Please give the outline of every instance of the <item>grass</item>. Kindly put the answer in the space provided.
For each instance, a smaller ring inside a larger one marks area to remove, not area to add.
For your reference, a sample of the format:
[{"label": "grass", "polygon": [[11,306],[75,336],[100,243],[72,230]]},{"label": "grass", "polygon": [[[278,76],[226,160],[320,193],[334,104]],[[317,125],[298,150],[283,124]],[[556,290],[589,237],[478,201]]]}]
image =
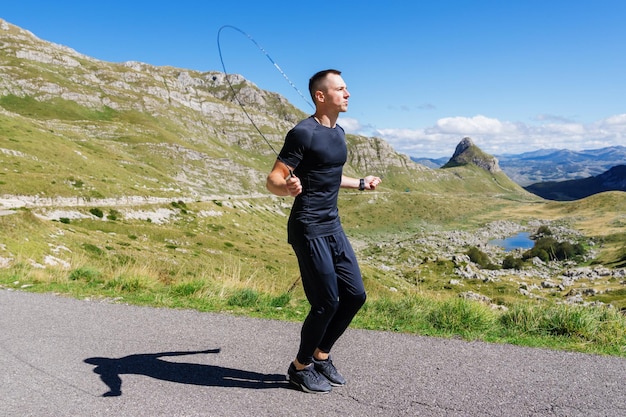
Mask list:
[{"label": "grass", "polygon": [[357,325],[366,329],[389,330],[441,337],[460,337],[466,340],[481,340],[497,343],[508,343],[534,347],[539,347],[620,356],[626,356],[626,317],[615,309],[604,307],[593,308],[552,304],[548,306],[529,303],[520,303],[512,305],[507,311],[495,310],[481,303],[460,298],[438,299],[432,296],[416,295],[396,300],[384,298],[368,302],[356,320]]},{"label": "grass", "polygon": [[116,116],[117,112],[109,107],[104,107],[103,110],[90,110],[72,101],[56,98],[48,102],[43,102],[36,100],[30,96],[20,97],[14,95],[0,96],[0,106],[8,110],[22,115],[28,117],[34,117],[40,119],[58,119],[74,121],[83,120],[87,120],[110,121]]},{"label": "grass", "polygon": [[[495,343],[508,343],[528,346],[626,357],[626,317],[614,308],[559,305],[538,305],[531,303],[515,303],[507,311],[495,310],[484,304],[456,297],[441,298],[433,294],[405,294],[391,297],[376,296],[368,301],[353,322],[353,327],[372,330],[392,331],[440,337],[458,337],[468,340],[482,340]],[[172,308],[184,308],[300,322],[308,312],[308,305],[302,295],[286,292],[275,294],[249,288],[239,288],[207,279],[199,279],[169,284],[160,282],[150,275],[149,271],[131,270],[112,279],[103,279],[101,274],[91,268],[82,268],[50,281],[33,272],[22,275],[18,273],[0,274],[0,282],[3,287],[39,292],[56,292],[79,298],[101,298],[135,304]]]},{"label": "grass", "polygon": [[[91,217],[64,222],[41,219],[30,210],[17,210],[14,214],[0,217],[0,225],[3,235],[0,257],[10,260],[11,267],[0,268],[0,285],[7,288],[64,294],[79,298],[98,298],[137,304],[173,308],[185,308],[283,320],[302,321],[309,310],[299,281],[297,263],[285,239],[285,214],[280,215],[282,200],[269,198],[240,202],[228,200],[188,203],[174,201],[161,207],[173,212],[166,223],[131,217],[126,208],[117,206],[111,219],[104,215],[112,212],[106,208],[83,207],[82,213]],[[451,260],[433,258],[415,263],[421,249],[413,243],[412,234],[441,230],[444,226],[458,231],[459,226],[471,230],[476,217],[500,217],[502,213],[510,213],[505,204],[466,204],[474,215],[449,209],[438,214],[429,212],[430,222],[416,219],[432,209],[430,203],[415,205],[406,193],[379,196],[378,205],[355,199],[354,194],[345,194],[342,203],[350,218],[348,231],[357,246],[369,299],[352,324],[358,328],[402,332],[440,337],[453,337],[619,356],[626,356],[626,321],[619,309],[606,306],[588,307],[559,304],[559,295],[536,300],[520,298],[517,282],[504,279],[498,282],[466,281],[462,290],[487,295],[497,307],[459,297],[459,289],[447,284],[455,272]],[[365,208],[375,214],[384,212],[385,224],[369,223],[353,224],[352,217]],[[611,301],[615,304],[626,298],[619,282],[614,282],[616,289],[593,296],[598,300]],[[389,210],[395,205],[412,204],[416,217],[404,210]],[[605,244],[623,245],[623,240],[616,234]],[[44,264],[50,256],[65,263]],[[380,259],[386,259],[393,268],[382,268]],[[133,207],[148,213],[157,207]],[[580,285],[600,285],[591,282]]]}]

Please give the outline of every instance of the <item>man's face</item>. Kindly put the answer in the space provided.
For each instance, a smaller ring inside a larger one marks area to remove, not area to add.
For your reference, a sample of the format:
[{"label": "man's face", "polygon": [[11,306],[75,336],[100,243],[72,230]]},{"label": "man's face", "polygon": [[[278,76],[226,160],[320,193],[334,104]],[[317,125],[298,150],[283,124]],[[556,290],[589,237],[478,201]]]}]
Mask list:
[{"label": "man's face", "polygon": [[351,96],[343,79],[340,75],[330,73],[326,78],[326,90],[324,93],[324,104],[330,109],[334,109],[338,112],[346,112],[348,107],[348,98]]}]

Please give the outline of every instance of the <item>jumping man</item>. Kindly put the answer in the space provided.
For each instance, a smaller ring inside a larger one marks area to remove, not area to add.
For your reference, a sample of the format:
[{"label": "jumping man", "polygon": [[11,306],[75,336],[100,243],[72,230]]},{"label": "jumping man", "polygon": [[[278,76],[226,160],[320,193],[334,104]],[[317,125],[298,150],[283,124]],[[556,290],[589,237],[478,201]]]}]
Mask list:
[{"label": "jumping man", "polygon": [[309,91],[315,106],[315,113],[300,122],[288,132],[278,158],[267,178],[267,189],[275,195],[295,197],[288,222],[288,241],[292,246],[298,260],[304,290],[311,308],[302,326],[299,350],[288,370],[289,381],[306,392],[321,393],[329,392],[332,386],[342,386],[347,382],[334,366],[330,356],[331,348],[348,327],[354,317],[367,299],[360,270],[355,254],[345,234],[340,221],[337,204],[339,189],[344,188],[363,190],[374,190],[381,182],[381,178],[370,175],[360,179],[343,176],[343,167],[347,160],[347,149],[344,129],[336,123],[340,113],[347,112],[349,92],[339,70],[328,69],[314,74],[309,81]]}]

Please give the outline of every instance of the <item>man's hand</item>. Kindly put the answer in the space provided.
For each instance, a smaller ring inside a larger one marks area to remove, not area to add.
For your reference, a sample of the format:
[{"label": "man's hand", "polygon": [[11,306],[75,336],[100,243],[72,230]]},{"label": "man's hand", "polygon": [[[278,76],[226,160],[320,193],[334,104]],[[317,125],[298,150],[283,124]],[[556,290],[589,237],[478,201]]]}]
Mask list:
[{"label": "man's hand", "polygon": [[294,197],[298,195],[302,192],[302,186],[299,178],[294,175],[291,175],[287,177],[285,186],[286,186],[287,191],[290,196]]},{"label": "man's hand", "polygon": [[278,196],[296,196],[302,192],[302,186],[299,178],[294,176],[292,169],[279,160],[277,160],[272,170],[269,174],[266,181],[266,186],[269,191]]},{"label": "man's hand", "polygon": [[365,189],[368,190],[375,190],[376,188],[382,181],[379,177],[373,176],[369,175],[371,176],[367,176],[364,178],[365,184]]}]

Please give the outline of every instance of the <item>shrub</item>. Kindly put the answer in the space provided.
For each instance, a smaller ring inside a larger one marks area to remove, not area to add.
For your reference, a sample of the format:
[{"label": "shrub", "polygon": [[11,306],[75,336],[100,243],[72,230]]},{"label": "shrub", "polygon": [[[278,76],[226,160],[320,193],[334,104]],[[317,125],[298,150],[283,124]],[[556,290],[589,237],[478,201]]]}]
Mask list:
[{"label": "shrub", "polygon": [[534,247],[524,253],[523,258],[528,259],[534,257],[538,257],[545,262],[552,260],[561,260],[572,259],[577,257],[583,255],[585,251],[583,246],[579,243],[573,244],[569,242],[559,242],[555,239],[551,237],[541,237],[535,241]]},{"label": "shrub", "polygon": [[483,252],[476,247],[472,246],[466,253],[469,257],[471,261],[483,267],[487,266],[490,262],[488,256]]},{"label": "shrub", "polygon": [[523,268],[524,262],[521,258],[516,258],[512,255],[508,255],[503,259],[502,268],[507,269],[513,269],[520,270]]},{"label": "shrub", "polygon": [[190,282],[186,282],[175,285],[171,287],[170,291],[173,295],[182,297],[189,296],[193,295],[204,287],[204,283],[201,281],[194,281]]},{"label": "shrub", "polygon": [[92,208],[89,211],[91,214],[99,218],[103,218],[104,214],[102,210],[99,208],[94,208],[96,207]]},{"label": "shrub", "polygon": [[622,346],[624,342],[624,317],[618,310],[604,307],[588,308],[590,307],[556,305],[547,307],[543,306],[517,304],[513,306],[500,317],[500,323],[511,331],[536,336],[551,336],[571,338],[608,345],[615,344]]},{"label": "shrub", "polygon": [[176,208],[180,209],[182,214],[187,214],[187,207],[184,201],[180,200],[176,202],[172,202],[171,205],[175,208]]},{"label": "shrub", "polygon": [[237,291],[228,298],[227,303],[230,306],[246,307],[250,307],[256,304],[259,298],[259,295],[257,291],[250,289],[243,289]]},{"label": "shrub", "polygon": [[490,269],[498,269],[499,267],[491,262],[486,254],[477,248],[475,247],[471,247],[466,254],[469,256],[470,260],[478,265],[483,268]]},{"label": "shrub", "polygon": [[80,267],[70,272],[68,278],[73,281],[82,280],[86,282],[91,283],[101,282],[100,277],[102,276],[101,272],[93,268],[87,267]]},{"label": "shrub", "polygon": [[107,219],[114,221],[118,219],[121,215],[122,214],[118,211],[114,209],[111,209],[109,212],[108,216],[107,214]]},{"label": "shrub", "polygon": [[535,237],[550,236],[552,235],[552,231],[550,230],[548,226],[542,225],[537,230],[535,234]]},{"label": "shrub", "polygon": [[550,308],[545,310],[540,324],[545,332],[552,335],[558,336],[575,337],[579,337],[587,339],[593,334],[596,323],[592,315],[586,308],[576,307],[568,307]]},{"label": "shrub", "polygon": [[82,246],[86,251],[98,256],[102,256],[105,252],[97,246],[89,243],[84,243]]},{"label": "shrub", "polygon": [[550,261],[550,257],[547,251],[543,249],[539,249],[532,257],[537,257],[544,262],[548,262]]},{"label": "shrub", "polygon": [[494,323],[495,317],[491,310],[483,304],[461,298],[454,298],[443,302],[438,308],[432,310],[428,316],[428,320],[434,328],[454,334],[466,335],[473,334],[482,333],[490,329]]},{"label": "shrub", "polygon": [[119,276],[105,284],[105,288],[119,290],[117,291],[134,292],[147,287],[147,286],[143,279],[138,277],[130,276]]},{"label": "shrub", "polygon": [[500,323],[507,329],[524,334],[535,334],[539,333],[540,324],[539,326],[540,319],[539,310],[527,305],[515,304],[509,310],[502,314],[499,319]]},{"label": "shrub", "polygon": [[280,307],[280,308],[284,307],[289,303],[291,299],[291,295],[288,293],[284,293],[276,297],[273,297],[270,302],[270,306],[278,308]]}]

